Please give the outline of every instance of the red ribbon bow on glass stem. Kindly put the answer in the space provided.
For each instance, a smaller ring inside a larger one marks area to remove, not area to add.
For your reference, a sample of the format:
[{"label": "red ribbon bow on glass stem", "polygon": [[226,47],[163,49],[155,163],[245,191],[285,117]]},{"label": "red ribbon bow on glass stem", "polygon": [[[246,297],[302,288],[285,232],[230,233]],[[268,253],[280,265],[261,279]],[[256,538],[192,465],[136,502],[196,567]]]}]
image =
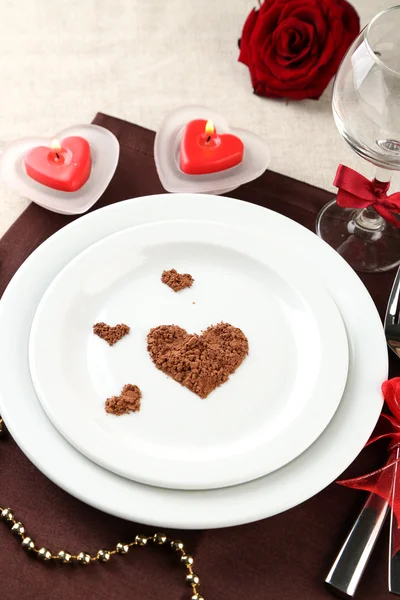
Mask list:
[{"label": "red ribbon bow on glass stem", "polygon": [[397,377],[383,383],[382,390],[387,405],[392,413],[392,415],[382,414],[378,423],[377,430],[367,443],[368,446],[379,440],[386,439],[390,440],[388,451],[388,460],[386,465],[375,471],[360,477],[338,481],[339,484],[356,489],[364,490],[375,493],[387,501],[390,505],[396,517],[398,525],[400,522],[400,498],[392,494],[395,466],[400,460],[397,456],[397,450],[400,446],[400,377]]},{"label": "red ribbon bow on glass stem", "polygon": [[400,213],[400,191],[389,195],[387,193],[390,186],[390,182],[381,182],[375,179],[371,181],[356,171],[344,165],[340,164],[338,168],[333,184],[339,188],[336,201],[340,207],[361,209],[371,207],[375,209],[377,213],[396,227],[400,227],[400,222],[393,213]]}]

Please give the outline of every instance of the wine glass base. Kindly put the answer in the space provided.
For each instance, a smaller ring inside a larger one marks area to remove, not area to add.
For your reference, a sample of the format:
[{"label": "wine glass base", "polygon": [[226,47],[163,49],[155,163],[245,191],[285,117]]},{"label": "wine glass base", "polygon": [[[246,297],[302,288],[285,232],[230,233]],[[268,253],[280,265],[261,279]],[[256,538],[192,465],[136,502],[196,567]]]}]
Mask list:
[{"label": "wine glass base", "polygon": [[400,264],[400,229],[377,216],[376,220],[370,222],[362,217],[363,210],[351,208],[341,208],[337,204],[335,199],[323,207],[317,218],[316,230],[318,235],[338,252],[355,270],[362,272],[383,272],[394,268]]}]

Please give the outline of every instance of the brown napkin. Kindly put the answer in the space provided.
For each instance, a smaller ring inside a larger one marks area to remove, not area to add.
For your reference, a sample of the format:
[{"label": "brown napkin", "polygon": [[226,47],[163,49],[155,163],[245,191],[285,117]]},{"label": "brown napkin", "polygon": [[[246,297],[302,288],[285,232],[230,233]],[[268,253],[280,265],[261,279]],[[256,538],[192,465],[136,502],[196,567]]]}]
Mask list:
[{"label": "brown napkin", "polygon": [[[328,599],[332,596],[323,586],[324,579],[364,499],[364,494],[333,484],[311,500],[285,513],[257,523],[234,528],[196,532],[170,532],[173,536],[182,538],[195,559],[195,570],[201,578],[201,591],[206,600],[313,600]],[[134,548],[126,557],[117,556],[104,566],[98,564],[85,568],[42,564],[26,555],[5,525],[0,524],[0,599],[5,600],[21,600],[62,598],[108,600],[127,598],[142,600],[170,599],[185,600],[191,598],[190,589],[184,582],[184,570],[173,555],[163,550]],[[37,470],[9,437],[0,443],[0,506],[11,506],[37,544],[54,550],[65,549],[74,553],[84,550],[94,554],[101,548],[112,548],[117,541],[129,540],[139,532],[151,533],[155,530],[109,516],[83,504],[58,488]],[[121,154],[117,172],[95,209],[131,197],[163,192],[153,161],[154,132],[99,113],[93,121],[112,131],[120,140]],[[273,209],[313,230],[317,211],[332,197],[328,192],[271,172],[266,172],[263,176],[230,194],[235,197]],[[20,265],[37,246],[73,219],[46,211],[32,203],[0,241],[0,295]],[[357,595],[364,600],[381,600],[391,597],[387,590],[387,532],[383,532]],[[361,276],[383,316],[394,273]],[[348,474],[360,474],[383,463],[384,451],[384,447],[362,454],[349,470]],[[391,359],[391,376],[400,375],[400,364]]]}]

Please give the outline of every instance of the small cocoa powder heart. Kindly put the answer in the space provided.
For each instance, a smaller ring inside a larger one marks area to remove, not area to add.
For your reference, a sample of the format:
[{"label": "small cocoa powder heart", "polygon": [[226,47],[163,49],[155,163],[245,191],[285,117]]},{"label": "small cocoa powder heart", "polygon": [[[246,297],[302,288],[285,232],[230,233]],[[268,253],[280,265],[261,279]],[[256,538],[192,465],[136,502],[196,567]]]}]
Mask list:
[{"label": "small cocoa powder heart", "polygon": [[105,403],[105,409],[107,413],[118,416],[132,412],[138,412],[140,409],[142,396],[141,391],[137,385],[127,384],[123,388],[120,395],[108,398]]},{"label": "small cocoa powder heart", "polygon": [[182,274],[178,273],[174,268],[169,270],[164,270],[161,277],[161,281],[167,285],[175,292],[177,292],[192,286],[194,279],[190,274],[186,273]]},{"label": "small cocoa powder heart", "polygon": [[210,327],[200,335],[196,334],[189,334],[179,326],[173,325],[162,325],[150,330],[147,337],[148,351],[156,367],[175,380],[202,398],[206,398],[214,389],[226,382],[240,365],[248,353],[248,341],[244,333],[239,329],[227,323],[220,323]]},{"label": "small cocoa powder heart", "polygon": [[105,340],[111,347],[123,337],[129,333],[130,327],[125,324],[118,324],[112,327],[103,322],[100,322],[93,325],[93,330],[94,334]]}]

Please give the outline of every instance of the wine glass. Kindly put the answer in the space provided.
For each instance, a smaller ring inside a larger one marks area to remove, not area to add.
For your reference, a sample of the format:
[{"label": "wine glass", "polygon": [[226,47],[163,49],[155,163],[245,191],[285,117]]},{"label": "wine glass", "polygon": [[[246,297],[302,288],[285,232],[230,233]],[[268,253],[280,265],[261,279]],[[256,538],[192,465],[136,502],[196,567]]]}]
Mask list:
[{"label": "wine glass", "polygon": [[[332,104],[334,117],[338,130],[346,141],[357,154],[375,165],[375,183],[381,187],[383,182],[390,182],[393,172],[400,170],[400,6],[394,6],[378,14],[360,34],[348,51],[341,64],[334,83]],[[334,199],[322,209],[317,218],[317,234],[337,250],[357,271],[372,272],[386,271],[400,265],[400,229],[383,218],[371,206],[362,209],[340,208]]]}]

